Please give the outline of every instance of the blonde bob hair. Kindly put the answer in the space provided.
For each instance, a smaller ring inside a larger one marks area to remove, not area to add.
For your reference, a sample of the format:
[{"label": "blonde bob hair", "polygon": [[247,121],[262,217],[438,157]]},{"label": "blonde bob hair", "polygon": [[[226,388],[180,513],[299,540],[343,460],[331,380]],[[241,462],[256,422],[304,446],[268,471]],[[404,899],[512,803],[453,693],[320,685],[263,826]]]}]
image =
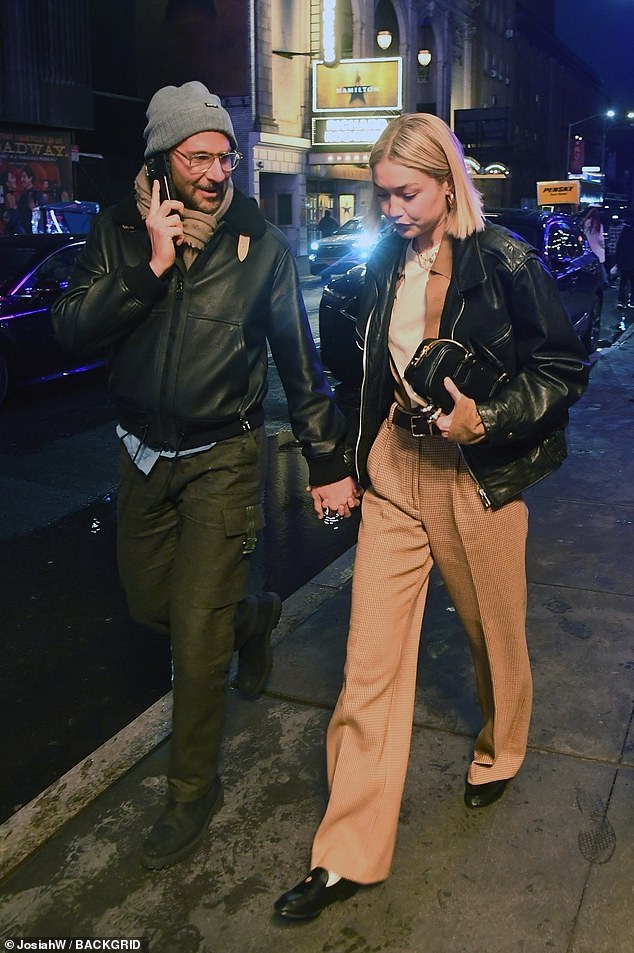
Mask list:
[{"label": "blonde bob hair", "polygon": [[[411,113],[402,116],[390,122],[372,148],[369,160],[370,169],[384,159],[409,167],[430,176],[440,182],[448,181],[452,187],[454,201],[448,201],[447,234],[460,239],[484,228],[485,224],[482,208],[482,197],[475,187],[465,165],[462,145],[444,121],[434,115],[423,113]],[[379,216],[378,203],[375,197],[373,215]]]}]

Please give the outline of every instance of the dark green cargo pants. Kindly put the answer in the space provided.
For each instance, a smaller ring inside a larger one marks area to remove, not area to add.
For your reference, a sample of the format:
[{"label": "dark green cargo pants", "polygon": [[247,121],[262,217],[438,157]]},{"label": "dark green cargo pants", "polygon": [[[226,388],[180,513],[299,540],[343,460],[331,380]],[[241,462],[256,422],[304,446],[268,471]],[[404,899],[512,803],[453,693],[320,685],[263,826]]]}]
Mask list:
[{"label": "dark green cargo pants", "polygon": [[234,619],[236,608],[244,596],[249,570],[248,554],[253,551],[257,530],[263,526],[262,494],[266,472],[266,437],[263,427],[220,442],[206,452],[172,459],[160,458],[148,476],[139,471],[122,445],[120,454],[121,482],[118,506],[118,564],[131,615],[137,621],[171,637],[173,666],[173,704],[171,752],[168,782],[172,798],[189,802],[209,792],[217,771],[226,707],[227,678],[234,646]]}]

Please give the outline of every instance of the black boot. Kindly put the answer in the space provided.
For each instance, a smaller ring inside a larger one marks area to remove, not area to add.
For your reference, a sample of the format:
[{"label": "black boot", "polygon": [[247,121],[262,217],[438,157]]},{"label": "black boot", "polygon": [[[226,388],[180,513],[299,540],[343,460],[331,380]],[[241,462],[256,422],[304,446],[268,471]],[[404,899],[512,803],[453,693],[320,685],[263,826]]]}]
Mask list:
[{"label": "black boot", "polygon": [[[239,656],[237,676],[232,683],[232,687],[237,688],[245,698],[255,697],[263,691],[270,675],[272,664],[271,635],[281,616],[282,602],[280,596],[272,592],[265,592],[257,598],[257,607],[252,624],[244,631],[240,632],[238,628],[241,616],[246,616],[245,612],[238,612],[236,616],[236,643],[238,647]],[[254,597],[248,597],[239,609]]]},{"label": "black boot", "polygon": [[181,860],[198,846],[204,837],[212,816],[221,808],[223,801],[223,794],[221,780],[217,777],[211,790],[205,796],[191,802],[178,802],[170,800],[167,807],[154,824],[142,847],[141,860],[144,867],[151,869],[160,869],[171,865]]}]

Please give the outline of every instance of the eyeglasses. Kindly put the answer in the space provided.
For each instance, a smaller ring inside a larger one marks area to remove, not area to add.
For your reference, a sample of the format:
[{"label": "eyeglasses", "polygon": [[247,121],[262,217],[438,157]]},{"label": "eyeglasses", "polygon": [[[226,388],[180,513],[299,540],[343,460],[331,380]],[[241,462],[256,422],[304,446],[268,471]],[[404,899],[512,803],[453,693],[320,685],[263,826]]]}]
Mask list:
[{"label": "eyeglasses", "polygon": [[185,159],[193,176],[200,176],[208,172],[218,159],[222,171],[226,173],[233,171],[237,166],[243,155],[238,151],[231,151],[223,153],[196,153],[188,156],[176,149],[172,151]]}]

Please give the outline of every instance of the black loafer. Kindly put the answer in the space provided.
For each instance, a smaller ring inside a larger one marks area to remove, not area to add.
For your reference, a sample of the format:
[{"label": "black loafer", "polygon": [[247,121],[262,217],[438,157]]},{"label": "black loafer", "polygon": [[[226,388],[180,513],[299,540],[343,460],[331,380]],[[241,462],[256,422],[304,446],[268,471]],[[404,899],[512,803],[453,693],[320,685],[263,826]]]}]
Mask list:
[{"label": "black loafer", "polygon": [[328,878],[328,871],[320,867],[312,869],[307,878],[291,890],[283,894],[275,903],[275,910],[278,915],[287,919],[306,920],[315,918],[329,905],[334,902],[346,900],[355,894],[358,889],[358,884],[343,878],[330,887],[326,886]]},{"label": "black loafer", "polygon": [[204,796],[191,802],[178,802],[170,800],[166,808],[156,821],[143,845],[141,852],[141,861],[144,867],[151,869],[160,869],[171,865],[181,860],[202,842],[212,817],[221,808],[223,801],[223,791],[220,779],[216,778],[211,790]]},{"label": "black loafer", "polygon": [[486,807],[498,800],[503,794],[510,779],[503,779],[482,784],[474,785],[467,781],[465,788],[464,800],[467,807],[475,809]]}]

